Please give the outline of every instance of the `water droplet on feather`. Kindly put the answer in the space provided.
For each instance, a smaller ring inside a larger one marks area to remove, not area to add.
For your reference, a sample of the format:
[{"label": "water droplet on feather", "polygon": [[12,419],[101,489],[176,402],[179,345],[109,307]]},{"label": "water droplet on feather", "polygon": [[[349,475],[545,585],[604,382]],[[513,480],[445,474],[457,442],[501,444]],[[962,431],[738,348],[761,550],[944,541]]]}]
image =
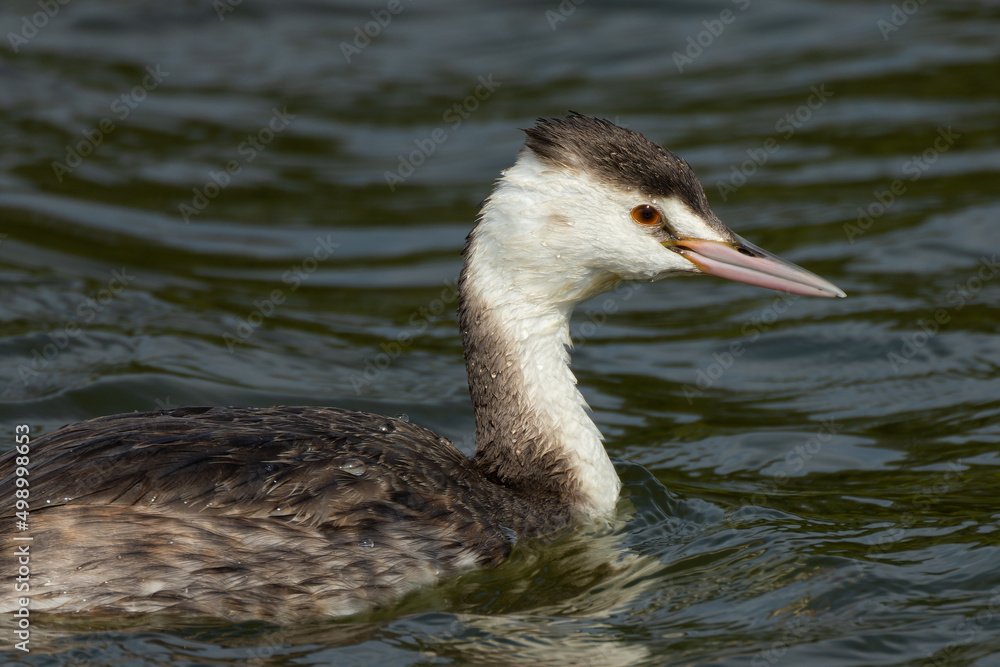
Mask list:
[{"label": "water droplet on feather", "polygon": [[351,458],[344,461],[339,465],[339,469],[355,476],[362,476],[366,471],[367,467],[364,462],[356,458]]}]

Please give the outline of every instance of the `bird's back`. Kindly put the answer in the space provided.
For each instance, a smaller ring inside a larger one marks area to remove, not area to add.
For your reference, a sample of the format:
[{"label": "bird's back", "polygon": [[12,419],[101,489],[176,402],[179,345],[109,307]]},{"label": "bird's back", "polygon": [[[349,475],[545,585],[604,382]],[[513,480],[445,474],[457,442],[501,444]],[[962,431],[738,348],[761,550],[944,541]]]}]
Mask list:
[{"label": "bird's back", "polygon": [[[60,612],[99,610],[114,612],[172,611],[238,618],[292,618],[318,614],[345,615],[387,605],[411,590],[468,567],[494,567],[506,557],[517,537],[555,529],[567,519],[492,482],[445,438],[403,420],[318,406],[261,409],[191,408],[110,416],[69,425],[32,442],[30,469],[30,525],[32,568],[30,595],[33,609]],[[3,456],[2,498],[14,493],[13,452]],[[0,530],[13,533],[13,517],[2,517]]]}]

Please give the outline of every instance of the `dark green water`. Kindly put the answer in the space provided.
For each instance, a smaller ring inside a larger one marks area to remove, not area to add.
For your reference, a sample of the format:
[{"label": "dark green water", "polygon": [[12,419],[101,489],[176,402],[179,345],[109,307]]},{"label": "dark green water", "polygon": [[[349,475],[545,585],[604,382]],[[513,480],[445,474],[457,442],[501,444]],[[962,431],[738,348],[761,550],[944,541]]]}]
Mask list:
[{"label": "dark green water", "polygon": [[471,450],[473,425],[453,312],[459,248],[494,177],[511,162],[533,117],[576,110],[612,118],[679,152],[696,168],[718,215],[743,236],[830,279],[848,292],[848,300],[810,300],[703,277],[636,286],[577,314],[574,367],[626,485],[619,524],[611,532],[525,546],[508,565],[443,585],[375,618],[286,628],[194,620],[85,618],[59,626],[34,618],[30,654],[15,650],[12,626],[4,624],[0,660],[22,665],[535,665],[1000,665],[1000,458],[997,230],[1000,222],[1000,5],[975,2],[692,2],[388,3],[75,0],[3,3],[0,14],[0,432],[8,449],[19,423],[40,434],[65,423],[111,413],[187,404],[325,404],[409,416]]}]

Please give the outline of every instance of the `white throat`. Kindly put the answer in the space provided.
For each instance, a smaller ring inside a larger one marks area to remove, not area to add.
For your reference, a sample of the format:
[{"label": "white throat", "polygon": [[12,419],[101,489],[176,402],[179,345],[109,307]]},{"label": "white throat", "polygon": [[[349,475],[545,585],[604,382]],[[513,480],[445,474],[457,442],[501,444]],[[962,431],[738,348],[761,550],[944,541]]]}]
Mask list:
[{"label": "white throat", "polygon": [[571,503],[574,514],[612,515],[620,490],[620,481],[605,450],[602,436],[588,414],[589,410],[569,366],[569,318],[576,304],[616,284],[614,275],[593,269],[578,261],[551,233],[552,225],[572,225],[573,221],[553,219],[551,192],[544,192],[546,179],[537,173],[538,164],[530,164],[530,180],[520,180],[510,171],[523,167],[527,154],[509,171],[484,208],[482,219],[470,237],[462,283],[462,327],[472,396],[477,418],[477,460],[505,483],[537,485],[538,469],[544,469],[556,492]]}]

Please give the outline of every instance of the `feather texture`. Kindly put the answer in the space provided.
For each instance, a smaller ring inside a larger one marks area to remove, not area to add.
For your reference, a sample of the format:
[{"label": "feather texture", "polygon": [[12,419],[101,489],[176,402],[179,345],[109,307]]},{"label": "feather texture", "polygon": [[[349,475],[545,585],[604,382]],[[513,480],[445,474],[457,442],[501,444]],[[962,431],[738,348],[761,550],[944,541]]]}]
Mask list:
[{"label": "feather texture", "polygon": [[[317,614],[344,615],[387,605],[409,591],[466,568],[496,566],[507,556],[515,539],[557,529],[568,517],[537,496],[530,500],[494,483],[446,439],[408,422],[365,413],[317,407],[284,407],[265,409],[191,408],[110,416],[69,425],[34,441],[32,448],[32,554],[32,609],[65,612],[92,610],[122,612],[168,611],[238,618],[292,618]],[[0,493],[13,497],[13,475],[0,482]],[[0,518],[3,534],[13,533],[12,517]],[[9,453],[0,462],[6,471],[13,462]]]}]

